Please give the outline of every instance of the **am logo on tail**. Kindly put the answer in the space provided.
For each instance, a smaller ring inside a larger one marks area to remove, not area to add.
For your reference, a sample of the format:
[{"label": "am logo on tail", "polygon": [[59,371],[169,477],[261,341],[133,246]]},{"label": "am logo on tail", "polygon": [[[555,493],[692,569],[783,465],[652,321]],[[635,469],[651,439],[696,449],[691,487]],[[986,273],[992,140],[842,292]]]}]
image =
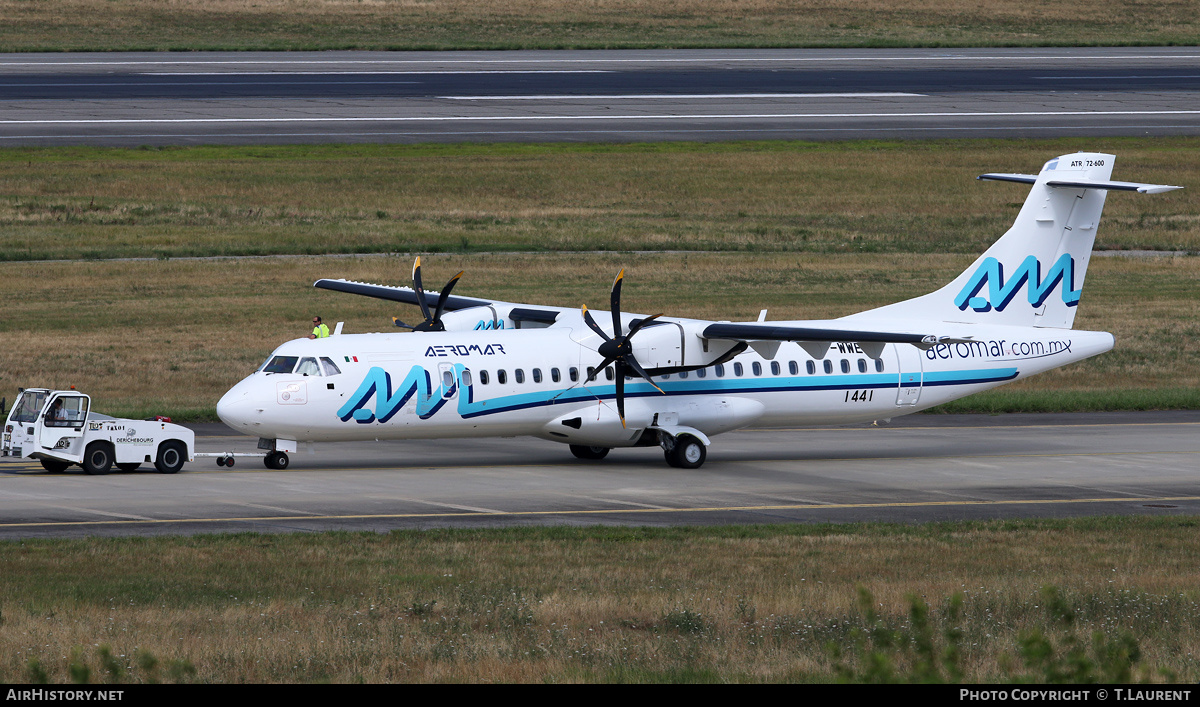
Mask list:
[{"label": "am logo on tail", "polygon": [[927,295],[834,320],[720,322],[622,312],[620,304],[624,270],[615,278],[607,312],[452,296],[461,272],[439,293],[423,290],[419,257],[414,264],[411,287],[395,287],[343,280],[318,280],[314,286],[421,306],[423,321],[412,326],[392,320],[407,332],[356,334],[290,341],[280,346],[255,373],[237,384],[218,402],[217,413],[229,427],[259,437],[269,468],[284,468],[300,442],[528,435],[569,445],[576,458],[601,460],[613,447],[660,446],[669,465],[694,469],[704,463],[712,435],[748,426],[868,421],[911,413],[1111,350],[1112,334],[1072,329],[1105,199],[1109,191],[1164,192],[1181,187],[1111,181],[1114,155],[1082,152],[1049,160],[1037,175],[990,173],[978,178],[1030,184],[1030,192],[1012,227],[954,281]]}]

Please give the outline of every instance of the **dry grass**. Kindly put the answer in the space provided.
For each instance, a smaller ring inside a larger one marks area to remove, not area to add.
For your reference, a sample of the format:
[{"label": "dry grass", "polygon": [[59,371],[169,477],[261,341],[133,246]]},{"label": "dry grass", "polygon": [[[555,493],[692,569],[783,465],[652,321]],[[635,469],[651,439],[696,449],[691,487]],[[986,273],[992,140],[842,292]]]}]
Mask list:
[{"label": "dry grass", "polygon": [[[985,171],[1036,171],[1047,157],[1083,149],[1111,150],[1118,155],[1116,178],[1186,185],[1200,185],[1200,141],[1195,138],[1002,141],[680,144],[649,145],[351,146],[134,150],[71,148],[0,150],[0,260],[280,253],[682,249],[756,251],[979,253],[1008,228],[1027,191],[1019,185],[977,182],[973,177]],[[1141,248],[1200,251],[1200,188],[1156,196],[1116,194],[1109,201],[1097,245],[1103,249]]]},{"label": "dry grass", "polygon": [[[11,401],[18,387],[75,385],[93,395],[99,410],[122,414],[171,413],[187,417],[210,416],[218,396],[257,366],[281,342],[308,334],[310,316],[318,313],[330,322],[346,321],[346,333],[385,330],[392,316],[411,319],[414,308],[311,288],[312,280],[326,276],[405,285],[412,261],[399,255],[366,257],[116,262],[0,263],[0,297],[9,312],[0,324],[5,343],[5,364],[0,370],[0,393]],[[456,294],[566,306],[605,303],[612,276],[622,267],[629,268],[624,298],[628,310],[716,319],[751,320],[766,306],[772,319],[835,317],[937,289],[970,263],[972,256],[935,255],[795,254],[583,255],[441,255],[422,259],[429,285],[464,268],[467,273]],[[1016,391],[1090,394],[1142,390],[1165,392],[1200,388],[1200,297],[1200,257],[1142,259],[1097,258],[1092,261],[1076,327],[1115,332],[1116,349],[1108,354],[1007,387]]]},{"label": "dry grass", "polygon": [[[1162,679],[1155,669],[1171,669],[1181,682],[1197,679],[1200,617],[1196,591],[1200,564],[1192,519],[1120,519],[920,526],[793,526],[699,529],[546,529],[393,533],[43,541],[7,544],[0,592],[4,631],[0,633],[0,681],[21,682],[32,658],[56,681],[65,681],[73,649],[80,646],[98,681],[111,677],[97,670],[96,649],[107,644],[122,661],[128,681],[146,680],[135,657],[147,652],[163,660],[188,661],[203,682],[367,682],[824,681],[832,678],[831,642],[852,653],[855,630],[866,626],[855,601],[858,587],[868,589],[885,624],[903,629],[911,595],[929,602],[937,632],[949,627],[946,600],[962,594],[963,665],[967,682],[1003,680],[1029,674],[1015,655],[1019,635],[1034,628],[1047,631],[1061,647],[1072,632],[1090,645],[1092,631],[1135,637],[1149,678]],[[1041,589],[1055,585],[1077,618],[1070,631],[1054,626]]]},{"label": "dry grass", "polygon": [[172,49],[385,49],[796,46],[935,46],[1193,44],[1200,33],[1194,5],[1186,0],[1142,0],[1083,5],[1062,0],[1031,3],[1018,0],[903,0],[749,0],[602,0],[590,2],[555,0],[508,0],[499,3],[464,0],[68,0],[52,3],[0,0],[0,51]]}]

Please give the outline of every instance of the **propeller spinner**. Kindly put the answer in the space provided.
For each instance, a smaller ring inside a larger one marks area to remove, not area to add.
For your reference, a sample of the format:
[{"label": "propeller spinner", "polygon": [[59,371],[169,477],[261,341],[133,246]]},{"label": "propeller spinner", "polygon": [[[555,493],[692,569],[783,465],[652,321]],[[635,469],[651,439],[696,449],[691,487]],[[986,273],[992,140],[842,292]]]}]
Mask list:
[{"label": "propeller spinner", "polygon": [[621,319],[620,296],[624,273],[623,268],[614,281],[611,294],[611,311],[613,327],[612,338],[597,324],[585,305],[582,306],[582,315],[586,324],[605,341],[596,349],[604,358],[601,364],[593,369],[587,378],[589,382],[595,379],[599,371],[604,370],[610,363],[615,363],[617,412],[625,428],[624,392],[624,383],[627,371],[631,371],[641,377],[661,393],[665,394],[634,357],[631,342],[632,337],[646,325],[662,315],[661,313],[636,321],[629,329],[628,333],[622,335],[623,328]]},{"label": "propeller spinner", "polygon": [[418,303],[421,309],[424,321],[415,325],[409,325],[393,316],[393,321],[396,326],[408,328],[414,331],[445,331],[445,327],[441,319],[444,308],[451,291],[463,274],[463,271],[458,272],[446,285],[440,293],[434,309],[431,313],[422,285],[420,266],[420,257],[416,256],[412,272],[413,289],[417,296]]}]

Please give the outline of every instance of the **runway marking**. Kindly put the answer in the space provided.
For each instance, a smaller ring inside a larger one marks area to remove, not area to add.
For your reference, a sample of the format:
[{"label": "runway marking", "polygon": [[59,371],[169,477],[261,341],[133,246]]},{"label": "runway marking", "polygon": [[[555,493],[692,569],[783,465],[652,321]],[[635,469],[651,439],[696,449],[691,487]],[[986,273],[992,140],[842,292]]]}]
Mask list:
[{"label": "runway marking", "polygon": [[807,510],[842,510],[933,507],[974,507],[987,506],[1068,504],[1174,502],[1200,501],[1200,496],[1182,496],[1178,497],[1126,497],[1071,499],[1039,499],[960,501],[928,501],[873,503],[786,504],[782,505],[668,508],[664,509],[641,509],[637,508],[578,510],[469,512],[330,515],[160,519],[132,520],[17,522],[0,524],[0,528],[22,528],[113,525],[201,523],[324,520],[390,520],[436,518],[471,518],[569,516],[632,514],[662,514]]},{"label": "runway marking", "polygon": [[89,513],[97,515],[123,519],[129,519],[118,521],[93,521],[98,523],[121,522],[149,522],[154,523],[160,521],[144,516],[135,514],[104,511],[95,509],[61,505],[51,505],[52,508],[58,508],[83,513]]},{"label": "runway marking", "polygon": [[899,92],[859,92],[857,93],[752,93],[738,94],[734,93],[716,94],[618,94],[614,95],[592,94],[514,95],[476,96],[456,96],[444,95],[435,97],[440,99],[470,101],[521,100],[583,100],[628,99],[736,99],[759,98],[852,98],[875,97],[927,97],[927,94]]},{"label": "runway marking", "polygon": [[1184,78],[1191,79],[1200,78],[1200,75],[1115,75],[1111,76],[1035,76],[1030,78],[1036,79],[1053,80],[1091,80],[1114,79],[1175,79]]},{"label": "runway marking", "polygon": [[[586,129],[582,130],[543,130],[405,131],[339,132],[203,133],[65,134],[38,134],[0,135],[0,140],[61,139],[105,140],[163,138],[251,138],[348,137],[500,136],[505,135],[529,136],[590,135],[645,135],[649,130],[644,128],[625,130]],[[1106,126],[1086,125],[1035,125],[1031,126],[996,126],[964,127],[954,126],[889,128],[876,126],[860,128],[846,127],[833,128],[795,127],[767,128],[671,128],[671,135],[757,134],[835,133],[850,134],[940,132],[1067,131],[1105,130]],[[1115,126],[1123,130],[1175,129],[1188,130],[1198,128],[1193,124],[1124,124]],[[25,263],[38,261],[19,261]]]},{"label": "runway marking", "polygon": [[469,59],[449,57],[434,59],[391,59],[369,60],[332,59],[308,60],[277,58],[226,60],[206,60],[99,61],[20,61],[0,62],[0,67],[13,66],[51,67],[58,66],[84,66],[259,65],[270,64],[293,65],[343,65],[498,64],[649,63],[671,64],[702,63],[710,64],[762,62],[767,63],[873,62],[931,61],[972,62],[1065,60],[1082,61],[1115,60],[1175,60],[1200,58],[1200,54],[1082,55],[1047,54],[1043,55],[990,55],[943,54],[919,56],[891,56],[869,55],[841,57],[823,56],[804,57],[799,56],[724,57],[715,55],[704,57],[609,58],[605,57],[590,57],[586,59],[549,58],[545,59]]},{"label": "runway marking", "polygon": [[[487,515],[502,515],[506,513],[499,510],[456,504],[404,497],[384,497],[387,501],[402,501],[419,504],[453,509],[462,511],[466,511],[470,514]],[[379,498],[377,495],[372,498]]]},{"label": "runway marking", "polygon": [[295,509],[260,504],[237,502],[233,502],[225,501],[224,503],[235,506],[240,506],[252,508],[297,514],[304,516],[310,516],[319,515],[314,512],[308,512]]},{"label": "runway marking", "polygon": [[505,74],[584,74],[615,73],[609,70],[593,69],[565,69],[561,70],[545,69],[515,69],[513,70],[445,70],[403,71],[274,71],[252,72],[140,72],[139,75],[154,76],[279,76],[302,75],[480,75]]},{"label": "runway marking", "polygon": [[723,120],[847,118],[1016,117],[1091,116],[1151,116],[1200,115],[1200,110],[1145,110],[1141,111],[1073,111],[941,112],[736,114],[640,114],[618,115],[516,115],[377,117],[373,116],[341,117],[209,118],[82,119],[16,119],[0,120],[0,125],[56,125],[157,124],[314,123],[381,122],[398,123],[431,122],[496,121],[502,122],[568,120],[573,121],[654,120]]}]

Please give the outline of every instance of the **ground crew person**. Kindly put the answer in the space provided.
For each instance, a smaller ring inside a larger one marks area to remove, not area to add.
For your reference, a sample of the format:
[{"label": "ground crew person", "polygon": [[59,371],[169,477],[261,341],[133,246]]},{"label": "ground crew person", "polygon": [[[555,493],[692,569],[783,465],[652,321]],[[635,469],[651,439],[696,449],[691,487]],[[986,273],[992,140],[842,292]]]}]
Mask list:
[{"label": "ground crew person", "polygon": [[312,339],[325,338],[331,335],[328,327],[322,323],[321,317],[317,316],[312,319],[314,327],[312,333],[307,338]]}]

